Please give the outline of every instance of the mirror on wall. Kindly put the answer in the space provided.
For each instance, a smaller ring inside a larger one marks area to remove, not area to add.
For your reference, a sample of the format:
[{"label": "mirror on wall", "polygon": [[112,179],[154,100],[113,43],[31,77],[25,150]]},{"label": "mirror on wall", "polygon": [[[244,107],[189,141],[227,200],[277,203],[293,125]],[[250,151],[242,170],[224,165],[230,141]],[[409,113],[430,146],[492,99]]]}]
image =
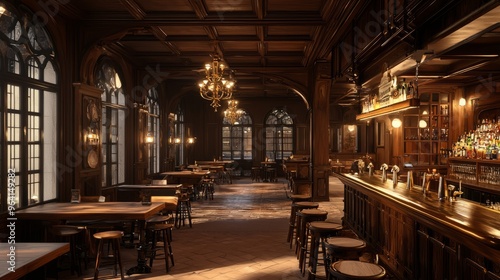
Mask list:
[{"label": "mirror on wall", "polygon": [[343,125],[340,124],[336,125],[332,125],[329,131],[330,151],[334,153],[357,153],[359,145],[358,130],[358,126],[355,124],[347,124]]},{"label": "mirror on wall", "polygon": [[353,124],[346,124],[348,125],[343,125],[342,128],[341,148],[340,152],[347,153],[355,153],[357,152],[358,142],[358,129],[357,125]]}]

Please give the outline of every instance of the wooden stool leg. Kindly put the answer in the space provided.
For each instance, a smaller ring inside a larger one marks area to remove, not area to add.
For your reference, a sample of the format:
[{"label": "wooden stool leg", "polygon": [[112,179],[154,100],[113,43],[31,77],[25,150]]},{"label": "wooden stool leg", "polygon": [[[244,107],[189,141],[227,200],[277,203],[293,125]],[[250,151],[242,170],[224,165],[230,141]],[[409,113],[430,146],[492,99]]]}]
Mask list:
[{"label": "wooden stool leg", "polygon": [[101,253],[103,249],[103,240],[99,240],[98,245],[96,260],[95,267],[94,276],[94,280],[96,280],[98,279],[99,269],[100,261],[101,257]]},{"label": "wooden stool leg", "polygon": [[[115,263],[118,262],[119,267],[120,271],[120,275],[122,280],[124,280],[123,268],[122,266],[120,248],[120,243],[118,239],[114,239],[113,242],[115,249],[114,258],[115,256]],[[116,264],[115,266],[115,274],[116,272]]]},{"label": "wooden stool leg", "polygon": [[165,230],[162,230],[163,244],[165,262],[166,270],[167,274],[169,271],[169,266],[168,262],[169,256],[169,252],[168,247],[167,247],[169,243],[167,234],[167,230],[163,229]]},{"label": "wooden stool leg", "polygon": [[172,265],[173,267],[174,265],[174,259],[173,252],[171,244],[172,238],[172,229],[168,229],[170,230],[166,230],[168,245],[168,249],[169,255]]}]

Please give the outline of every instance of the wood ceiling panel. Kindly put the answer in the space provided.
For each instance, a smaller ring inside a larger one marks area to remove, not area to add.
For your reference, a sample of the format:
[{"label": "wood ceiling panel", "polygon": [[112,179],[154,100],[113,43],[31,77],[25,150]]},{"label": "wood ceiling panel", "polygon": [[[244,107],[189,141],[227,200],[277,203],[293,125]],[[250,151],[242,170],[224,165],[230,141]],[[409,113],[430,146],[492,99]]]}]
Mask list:
[{"label": "wood ceiling panel", "polygon": [[313,12],[321,11],[321,9],[324,4],[325,0],[306,0],[300,1],[278,0],[267,0],[267,9],[269,12],[276,11],[315,11]]},{"label": "wood ceiling panel", "polygon": [[223,47],[224,50],[230,52],[235,52],[239,51],[243,52],[250,51],[255,51],[257,54],[258,46],[258,42],[254,42],[248,41],[243,43],[240,41],[225,41],[221,43]]},{"label": "wood ceiling panel", "polygon": [[153,12],[165,11],[170,12],[189,12],[194,11],[188,1],[184,0],[167,0],[169,1],[161,0],[141,0],[136,2],[148,13]]},{"label": "wood ceiling panel", "polygon": [[95,12],[99,13],[106,12],[127,12],[127,8],[124,6],[120,0],[109,0],[104,1],[86,0],[81,0],[77,1],[71,1],[71,4],[75,6],[79,9],[85,12]]},{"label": "wood ceiling panel", "polygon": [[204,42],[205,41],[198,41],[194,42],[190,41],[177,41],[176,40],[175,45],[182,53],[187,52],[212,52],[213,50],[213,43],[208,41]]},{"label": "wood ceiling panel", "polygon": [[256,27],[252,26],[216,26],[217,31],[218,35],[222,36],[233,35],[256,35],[257,32]]},{"label": "wood ceiling panel", "polygon": [[306,49],[307,43],[299,41],[271,41],[267,43],[267,48],[269,52],[279,52],[298,51],[302,52]]},{"label": "wood ceiling panel", "polygon": [[161,26],[160,29],[168,36],[192,36],[196,35],[197,36],[207,36],[207,40],[209,39],[205,30],[202,26]]},{"label": "wood ceiling panel", "polygon": [[316,27],[312,26],[269,26],[267,29],[267,33],[269,36],[286,35],[304,35],[311,36],[313,33]]},{"label": "wood ceiling panel", "polygon": [[252,0],[240,0],[236,1],[220,0],[206,0],[204,1],[209,12],[244,12],[253,11],[252,2]]}]

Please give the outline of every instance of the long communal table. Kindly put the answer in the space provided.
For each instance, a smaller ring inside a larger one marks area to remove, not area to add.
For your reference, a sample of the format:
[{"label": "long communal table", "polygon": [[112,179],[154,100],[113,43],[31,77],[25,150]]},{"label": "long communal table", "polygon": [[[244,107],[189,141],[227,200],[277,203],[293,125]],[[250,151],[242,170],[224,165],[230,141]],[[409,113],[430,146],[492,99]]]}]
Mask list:
[{"label": "long communal table", "polygon": [[159,212],[165,208],[165,203],[159,202],[153,202],[149,205],[144,205],[140,202],[102,202],[100,203],[48,203],[16,211],[16,216],[18,221],[26,220],[27,221],[35,220],[48,221],[62,221],[62,222],[74,220],[103,220],[114,221],[127,220],[138,221],[139,233],[138,256],[137,265],[129,269],[126,274],[130,275],[136,273],[150,273],[151,269],[146,262],[145,252],[147,245],[145,240],[144,231],[146,220]]},{"label": "long communal table", "polygon": [[45,265],[60,256],[70,251],[69,243],[16,243],[14,244],[0,243],[0,280],[10,280],[19,279],[31,272]]}]

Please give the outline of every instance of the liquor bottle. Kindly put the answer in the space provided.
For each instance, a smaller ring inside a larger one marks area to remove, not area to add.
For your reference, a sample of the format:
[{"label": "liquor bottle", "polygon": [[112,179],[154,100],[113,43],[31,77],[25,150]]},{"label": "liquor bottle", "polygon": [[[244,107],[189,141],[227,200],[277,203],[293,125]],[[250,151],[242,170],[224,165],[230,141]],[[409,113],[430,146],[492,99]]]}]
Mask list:
[{"label": "liquor bottle", "polygon": [[498,157],[498,148],[495,143],[492,147],[491,155],[491,159],[494,160],[496,160]]}]

